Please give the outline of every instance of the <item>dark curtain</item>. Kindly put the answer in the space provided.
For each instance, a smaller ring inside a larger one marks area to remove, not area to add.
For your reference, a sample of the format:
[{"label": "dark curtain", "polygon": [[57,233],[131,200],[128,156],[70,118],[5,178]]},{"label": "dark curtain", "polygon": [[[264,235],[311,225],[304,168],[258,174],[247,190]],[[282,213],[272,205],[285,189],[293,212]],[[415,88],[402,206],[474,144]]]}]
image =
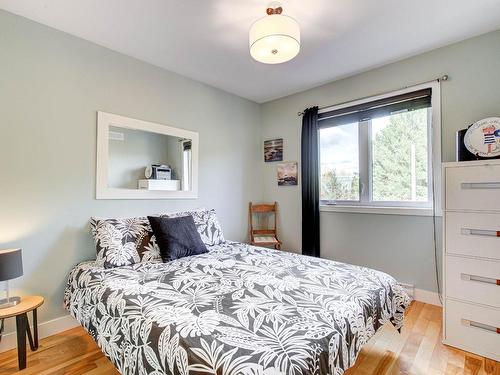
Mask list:
[{"label": "dark curtain", "polygon": [[319,172],[318,127],[318,106],[304,110],[302,122],[301,155],[302,207],[302,253],[305,255],[320,257],[319,196]]}]

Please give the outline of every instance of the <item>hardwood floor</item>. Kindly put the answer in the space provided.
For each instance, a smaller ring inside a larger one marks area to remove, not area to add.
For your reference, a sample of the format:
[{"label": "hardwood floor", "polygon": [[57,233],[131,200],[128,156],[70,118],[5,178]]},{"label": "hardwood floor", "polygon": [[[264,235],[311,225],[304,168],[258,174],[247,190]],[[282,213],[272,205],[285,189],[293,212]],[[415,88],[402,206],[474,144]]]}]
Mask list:
[{"label": "hardwood floor", "polygon": [[[386,325],[363,349],[354,367],[348,371],[346,375],[383,375],[406,374],[424,375],[437,374],[455,374],[500,375],[500,363],[442,345],[440,341],[441,333],[441,308],[415,301],[408,311],[402,334],[398,334],[392,326]],[[119,375],[111,364],[101,353],[98,347],[82,328],[76,328],[40,341],[39,351],[28,354],[28,367],[22,371],[17,371],[17,350],[0,353],[0,375],[23,374],[38,375],[55,374],[82,375]]]},{"label": "hardwood floor", "polygon": [[409,308],[405,321],[405,326],[400,334],[394,329],[388,325],[378,332],[375,336],[363,349],[358,358],[354,367],[347,371],[345,375],[365,375],[369,374],[378,375],[412,374],[416,375],[449,374],[500,375],[500,363],[441,344],[442,328],[442,309],[437,306],[415,302]]}]

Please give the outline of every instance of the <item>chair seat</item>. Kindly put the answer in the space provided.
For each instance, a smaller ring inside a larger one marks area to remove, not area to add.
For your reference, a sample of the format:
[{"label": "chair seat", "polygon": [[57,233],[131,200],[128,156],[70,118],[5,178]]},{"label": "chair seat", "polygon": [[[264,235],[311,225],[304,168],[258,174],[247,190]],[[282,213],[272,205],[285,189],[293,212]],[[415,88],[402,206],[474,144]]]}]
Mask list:
[{"label": "chair seat", "polygon": [[278,244],[279,242],[275,237],[269,236],[254,236],[254,243],[274,243]]}]

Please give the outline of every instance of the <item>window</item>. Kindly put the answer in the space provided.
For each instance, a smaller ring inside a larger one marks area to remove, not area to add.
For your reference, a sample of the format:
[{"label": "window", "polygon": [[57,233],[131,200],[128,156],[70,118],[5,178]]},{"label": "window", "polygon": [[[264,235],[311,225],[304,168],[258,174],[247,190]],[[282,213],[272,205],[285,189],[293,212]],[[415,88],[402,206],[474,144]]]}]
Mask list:
[{"label": "window", "polygon": [[183,164],[182,169],[183,167],[182,180],[182,191],[190,191],[191,182],[192,154],[192,145],[191,141],[185,140],[182,142],[183,148]]},{"label": "window", "polygon": [[358,123],[352,123],[333,127],[324,128],[320,130],[320,149],[321,201],[360,201],[359,160],[359,128]]},{"label": "window", "polygon": [[320,172],[320,197],[322,206],[338,206],[353,211],[357,208],[427,209],[427,213],[433,208],[433,164],[432,139],[439,135],[439,131],[434,133],[432,123],[434,106],[439,107],[432,98],[440,91],[428,86],[423,88],[419,87],[350,104],[324,112],[319,114]]}]

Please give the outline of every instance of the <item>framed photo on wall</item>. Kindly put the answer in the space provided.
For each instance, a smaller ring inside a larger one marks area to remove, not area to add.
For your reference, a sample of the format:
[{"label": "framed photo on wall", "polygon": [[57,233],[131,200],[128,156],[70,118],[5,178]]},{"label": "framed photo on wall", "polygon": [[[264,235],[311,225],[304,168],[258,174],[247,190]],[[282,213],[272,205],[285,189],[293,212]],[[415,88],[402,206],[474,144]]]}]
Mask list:
[{"label": "framed photo on wall", "polygon": [[298,162],[285,162],[283,163],[279,163],[277,168],[277,172],[278,186],[291,186],[298,185]]},{"label": "framed photo on wall", "polygon": [[281,138],[279,139],[268,140],[264,141],[264,158],[265,162],[269,162],[282,161],[283,159],[283,139]]}]

